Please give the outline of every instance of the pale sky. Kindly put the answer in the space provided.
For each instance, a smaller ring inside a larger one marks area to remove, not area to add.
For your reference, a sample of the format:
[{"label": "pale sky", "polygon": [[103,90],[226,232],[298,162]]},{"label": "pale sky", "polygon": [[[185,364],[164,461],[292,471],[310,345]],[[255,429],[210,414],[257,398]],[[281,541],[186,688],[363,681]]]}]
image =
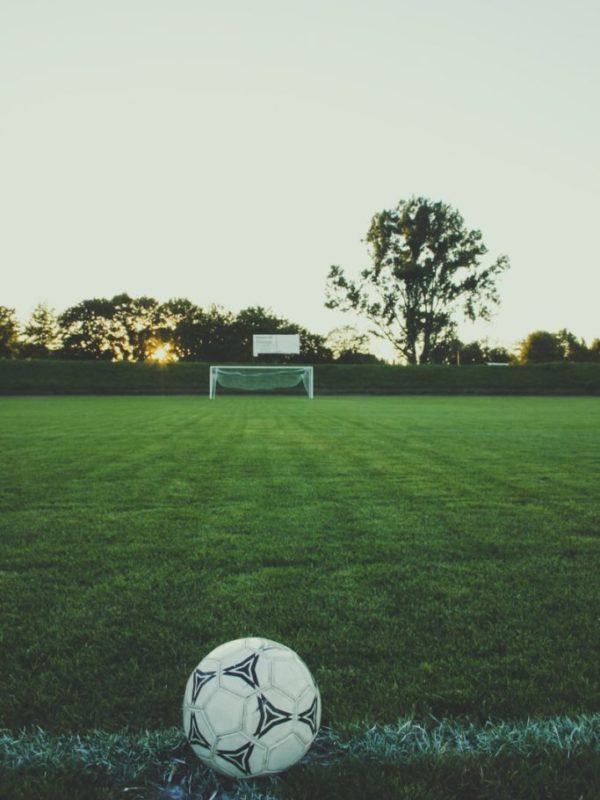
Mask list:
[{"label": "pale sky", "polygon": [[591,0],[237,0],[0,0],[0,235],[1,304],[13,307],[24,321],[39,301],[60,311],[85,298],[125,292],[165,299],[184,296],[203,306],[218,302],[233,311],[258,303],[321,334],[355,319],[323,308],[325,280],[330,264],[340,264],[352,276],[369,263],[364,240],[372,215],[416,194],[451,204],[461,212],[468,227],[481,229],[491,260],[506,252],[513,266],[500,282],[501,307],[491,323],[461,326],[462,339],[484,338],[510,347],[532,330],[568,328],[589,341],[600,334],[600,267],[597,247],[600,173],[599,47],[600,3]]}]

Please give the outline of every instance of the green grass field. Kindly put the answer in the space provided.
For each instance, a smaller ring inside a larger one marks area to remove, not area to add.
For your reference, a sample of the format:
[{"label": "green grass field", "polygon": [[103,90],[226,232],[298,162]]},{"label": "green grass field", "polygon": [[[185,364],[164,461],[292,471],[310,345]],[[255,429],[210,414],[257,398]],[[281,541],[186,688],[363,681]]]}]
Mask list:
[{"label": "green grass field", "polygon": [[[1,797],[156,797],[160,781],[183,792],[192,772],[207,794],[168,795],[204,797],[223,785],[231,798],[236,790],[195,768],[177,732],[184,681],[201,657],[222,641],[253,634],[276,639],[300,652],[322,689],[325,736],[309,760],[275,781],[258,781],[238,797],[325,798],[597,798],[600,794],[600,591],[600,398],[419,397],[222,397],[212,402],[203,397],[5,398],[1,400],[0,529],[0,726],[4,729]],[[137,773],[130,755],[119,768],[104,756],[55,760],[50,755],[65,735],[135,738],[132,748],[149,756]],[[435,737],[439,723],[470,731],[471,746],[417,747],[413,756],[399,755],[400,719]],[[486,751],[477,736],[493,725],[510,725],[503,744]],[[573,722],[557,739],[543,728],[566,716]],[[523,751],[515,747],[519,726],[528,725]],[[153,748],[134,737],[156,731]],[[380,737],[378,746],[365,750],[368,733]]]}]

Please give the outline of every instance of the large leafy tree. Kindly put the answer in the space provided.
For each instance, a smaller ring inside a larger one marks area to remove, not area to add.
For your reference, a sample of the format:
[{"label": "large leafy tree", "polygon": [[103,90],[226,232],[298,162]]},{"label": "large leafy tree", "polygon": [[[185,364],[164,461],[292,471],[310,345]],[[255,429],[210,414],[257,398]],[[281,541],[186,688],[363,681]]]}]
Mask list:
[{"label": "large leafy tree", "polygon": [[132,298],[127,293],[114,296],[110,301],[111,311],[110,338],[113,357],[118,360],[143,361],[151,355],[152,348],[155,344],[156,333],[161,323],[159,301],[147,296]]},{"label": "large leafy tree", "polygon": [[235,318],[233,313],[217,304],[212,304],[207,308],[203,310],[196,329],[197,338],[196,343],[198,350],[198,359],[221,361],[230,359],[232,334]]},{"label": "large leafy tree", "polygon": [[578,339],[570,330],[562,329],[555,335],[563,350],[564,359],[571,362],[583,362],[591,360],[591,354],[583,338]]},{"label": "large leafy tree", "polygon": [[324,335],[313,333],[301,326],[296,326],[294,331],[300,335],[300,351],[299,355],[291,355],[283,358],[285,361],[301,363],[325,363],[330,362],[333,358],[333,354],[326,342],[326,338]]},{"label": "large leafy tree", "polygon": [[562,361],[564,358],[564,349],[557,335],[547,331],[538,330],[531,333],[520,343],[519,360],[524,363],[545,363]]},{"label": "large leafy tree", "polygon": [[178,357],[185,361],[226,360],[230,358],[231,343],[234,324],[234,315],[220,306],[214,304],[204,309],[184,298],[175,298],[164,303],[160,309],[162,324],[159,334],[163,340],[172,342]]},{"label": "large leafy tree", "polygon": [[0,358],[13,358],[17,356],[19,351],[19,324],[15,314],[15,309],[2,306],[0,306]]},{"label": "large leafy tree", "polygon": [[74,306],[69,307],[60,315],[59,319],[63,340],[62,355],[68,358],[109,360],[115,358],[114,347],[114,331],[111,325],[113,306],[109,300],[102,298],[90,298],[82,301]]},{"label": "large leafy tree", "polygon": [[505,255],[485,267],[481,261],[487,252],[480,231],[467,229],[460,213],[449,205],[418,196],[399,203],[395,209],[382,211],[374,216],[366,237],[372,264],[361,272],[358,280],[349,279],[340,266],[332,266],[328,274],[326,307],[354,312],[366,317],[373,324],[373,334],[391,342],[401,358],[412,364],[429,362],[436,347],[454,334],[457,316],[462,312],[467,319],[489,319],[494,306],[500,303],[495,281],[510,264]]},{"label": "large leafy tree", "polygon": [[198,357],[197,346],[196,325],[201,321],[203,314],[202,309],[186,298],[172,298],[160,306],[160,325],[157,333],[160,340],[164,342],[168,342],[173,346],[177,357],[183,360],[192,360]]},{"label": "large leafy tree", "polygon": [[555,333],[537,330],[531,333],[520,343],[519,360],[525,363],[569,361],[567,362],[585,362],[594,360],[593,344],[589,349],[583,339],[578,339],[573,333],[566,329],[562,329]]},{"label": "large leafy tree", "polygon": [[56,313],[44,303],[39,303],[34,309],[23,331],[23,354],[28,357],[43,358],[55,353],[60,347],[62,342],[61,331]]},{"label": "large leafy tree", "polygon": [[87,299],[67,309],[59,318],[63,339],[63,354],[68,357],[136,361],[142,361],[151,356],[151,349],[156,343],[157,334],[163,324],[159,303],[154,298],[143,296],[135,299],[124,293],[115,296],[111,299],[99,298]]}]

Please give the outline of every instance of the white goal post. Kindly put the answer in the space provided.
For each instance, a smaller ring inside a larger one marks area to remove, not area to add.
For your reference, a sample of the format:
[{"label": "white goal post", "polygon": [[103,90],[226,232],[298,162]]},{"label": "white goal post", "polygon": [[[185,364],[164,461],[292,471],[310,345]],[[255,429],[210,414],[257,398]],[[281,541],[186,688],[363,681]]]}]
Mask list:
[{"label": "white goal post", "polygon": [[312,366],[292,365],[281,365],[277,366],[210,366],[210,377],[209,398],[215,399],[218,385],[228,388],[240,389],[247,391],[262,391],[283,388],[292,388],[302,383],[309,398],[314,399],[314,375]]}]

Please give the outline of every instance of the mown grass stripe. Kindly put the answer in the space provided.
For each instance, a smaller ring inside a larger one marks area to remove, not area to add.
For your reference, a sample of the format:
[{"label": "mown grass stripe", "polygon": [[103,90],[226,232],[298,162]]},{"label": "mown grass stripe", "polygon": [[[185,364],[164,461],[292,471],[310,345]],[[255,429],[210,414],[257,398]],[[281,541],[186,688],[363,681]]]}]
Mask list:
[{"label": "mown grass stripe", "polygon": [[412,713],[417,718],[512,719],[600,709],[598,574],[600,567],[600,518],[598,512],[599,402],[592,398],[329,398],[313,405],[303,399],[252,398],[201,403],[197,398],[36,398],[0,402],[2,454],[0,461],[0,613],[3,639],[0,651],[0,719],[9,730],[35,725],[54,732],[176,726],[186,677],[204,655],[222,642],[252,633],[285,642],[309,664],[326,700],[326,724],[335,728],[361,720],[391,721]]}]

